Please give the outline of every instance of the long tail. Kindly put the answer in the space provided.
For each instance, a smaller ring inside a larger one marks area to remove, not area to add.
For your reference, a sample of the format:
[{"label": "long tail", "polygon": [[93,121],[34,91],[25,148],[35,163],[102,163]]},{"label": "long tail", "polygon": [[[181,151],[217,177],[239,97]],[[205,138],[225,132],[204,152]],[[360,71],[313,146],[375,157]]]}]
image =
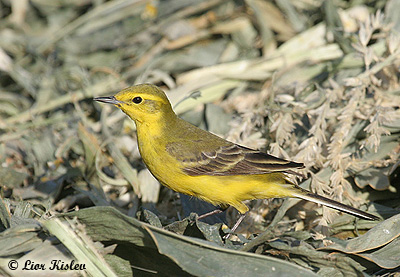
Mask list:
[{"label": "long tail", "polygon": [[294,193],[293,196],[302,199],[320,204],[349,214],[357,217],[362,219],[371,220],[380,220],[380,218],[374,215],[368,213],[347,205],[341,203],[327,198],[307,191],[302,189],[301,188],[301,193]]}]

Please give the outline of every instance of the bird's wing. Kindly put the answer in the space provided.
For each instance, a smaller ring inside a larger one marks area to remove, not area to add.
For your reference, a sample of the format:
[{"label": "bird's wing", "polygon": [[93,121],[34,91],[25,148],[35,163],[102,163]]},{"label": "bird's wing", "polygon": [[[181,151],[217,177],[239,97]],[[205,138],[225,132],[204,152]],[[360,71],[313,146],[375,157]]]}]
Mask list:
[{"label": "bird's wing", "polygon": [[262,152],[254,150],[239,145],[233,144],[220,146],[212,151],[205,151],[192,146],[189,152],[183,145],[176,145],[167,147],[167,151],[177,159],[183,166],[183,171],[189,175],[193,176],[206,175],[220,176],[233,175],[238,175],[261,174],[276,172],[283,172],[297,174],[290,169],[303,168],[304,164],[284,160]]}]

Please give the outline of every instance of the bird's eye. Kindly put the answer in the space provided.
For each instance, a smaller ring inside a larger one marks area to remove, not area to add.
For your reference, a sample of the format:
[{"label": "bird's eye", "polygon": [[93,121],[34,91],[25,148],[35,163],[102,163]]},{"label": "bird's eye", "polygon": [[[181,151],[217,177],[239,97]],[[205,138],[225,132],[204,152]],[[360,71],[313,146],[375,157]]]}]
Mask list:
[{"label": "bird's eye", "polygon": [[138,104],[142,102],[142,98],[140,97],[136,97],[131,100],[136,104]]}]

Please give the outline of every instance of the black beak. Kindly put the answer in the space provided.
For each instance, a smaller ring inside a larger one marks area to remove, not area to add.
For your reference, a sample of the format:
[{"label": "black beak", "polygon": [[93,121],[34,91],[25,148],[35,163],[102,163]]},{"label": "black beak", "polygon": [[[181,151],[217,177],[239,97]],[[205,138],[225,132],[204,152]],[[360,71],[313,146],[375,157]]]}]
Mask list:
[{"label": "black beak", "polygon": [[114,96],[111,96],[107,97],[97,97],[92,99],[99,102],[101,102],[109,104],[114,104],[114,105],[123,103],[123,102],[116,99],[115,98]]}]

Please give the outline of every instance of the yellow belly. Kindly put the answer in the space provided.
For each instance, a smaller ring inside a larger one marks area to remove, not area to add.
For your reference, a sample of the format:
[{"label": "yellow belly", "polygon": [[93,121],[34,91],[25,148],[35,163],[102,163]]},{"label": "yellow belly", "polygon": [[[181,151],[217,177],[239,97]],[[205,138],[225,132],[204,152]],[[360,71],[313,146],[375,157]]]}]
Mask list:
[{"label": "yellow belly", "polygon": [[294,190],[294,186],[285,181],[285,176],[281,173],[276,173],[257,175],[214,176],[205,175],[201,176],[189,176],[180,172],[175,172],[169,169],[169,173],[160,175],[153,173],[164,185],[178,192],[194,196],[211,203],[215,205],[224,204],[228,204],[236,208],[239,212],[244,213],[249,209],[242,202],[246,200],[273,198],[278,198],[291,196]]},{"label": "yellow belly", "polygon": [[292,196],[292,194],[295,189],[292,184],[288,183],[283,173],[274,173],[258,175],[211,176],[210,175],[192,176],[185,174],[181,167],[181,164],[174,158],[165,152],[165,147],[162,142],[150,144],[147,140],[140,140],[139,147],[143,159],[145,163],[154,176],[165,186],[175,191],[200,198],[215,205],[226,204],[233,206],[241,213],[247,213],[248,209],[242,202],[246,200],[271,198]]}]

